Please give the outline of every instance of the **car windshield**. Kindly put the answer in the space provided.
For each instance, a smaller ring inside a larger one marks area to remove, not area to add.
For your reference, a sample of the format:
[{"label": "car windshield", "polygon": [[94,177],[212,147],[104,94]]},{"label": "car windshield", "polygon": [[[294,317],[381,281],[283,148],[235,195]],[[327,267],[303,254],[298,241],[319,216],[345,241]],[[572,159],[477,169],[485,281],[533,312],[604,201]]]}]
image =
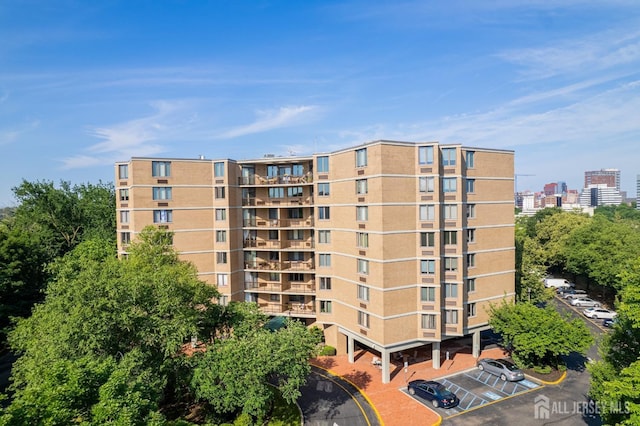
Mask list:
[{"label": "car windshield", "polygon": [[446,389],[444,385],[440,384],[436,386],[436,389],[441,396],[446,397],[452,395],[452,393],[448,390]]},{"label": "car windshield", "polygon": [[502,361],[502,363],[507,369],[511,371],[516,371],[520,369],[514,364],[508,361]]}]

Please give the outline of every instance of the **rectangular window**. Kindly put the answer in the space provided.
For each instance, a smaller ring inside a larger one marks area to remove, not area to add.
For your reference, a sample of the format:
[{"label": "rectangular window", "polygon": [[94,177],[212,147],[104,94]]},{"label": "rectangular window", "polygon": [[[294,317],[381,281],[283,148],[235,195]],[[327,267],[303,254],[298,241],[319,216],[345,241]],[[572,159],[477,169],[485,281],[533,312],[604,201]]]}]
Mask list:
[{"label": "rectangular window", "polygon": [[217,252],[216,255],[216,263],[219,264],[226,264],[227,262],[227,252]]},{"label": "rectangular window", "polygon": [[322,244],[329,244],[331,241],[331,231],[327,230],[319,230],[318,233],[318,242]]},{"label": "rectangular window", "polygon": [[366,206],[357,206],[356,209],[356,220],[359,221],[367,221],[368,219],[368,207]]},{"label": "rectangular window", "polygon": [[458,258],[447,257],[444,259],[445,265],[445,271],[457,271],[458,269]]},{"label": "rectangular window", "polygon": [[369,272],[369,264],[368,260],[360,259],[358,259],[357,264],[357,273],[367,275]]},{"label": "rectangular window", "polygon": [[445,323],[447,324],[451,324],[453,325],[458,324],[458,311],[456,310],[445,310]]},{"label": "rectangular window", "polygon": [[322,207],[318,207],[318,218],[321,220],[329,220],[330,218],[330,208],[327,206],[320,206]]},{"label": "rectangular window", "polygon": [[356,155],[356,167],[363,167],[367,166],[367,150],[366,148],[362,148],[355,151]]},{"label": "rectangular window", "polygon": [[361,195],[367,194],[368,192],[368,180],[366,179],[360,179],[356,180],[356,194]]},{"label": "rectangular window", "polygon": [[475,218],[476,214],[475,204],[468,204],[466,207],[466,215],[468,219],[472,219]]},{"label": "rectangular window", "polygon": [[444,244],[447,245],[456,245],[457,243],[457,231],[444,231],[443,237],[444,239]]},{"label": "rectangular window", "polygon": [[433,164],[434,158],[434,147],[432,146],[422,146],[424,147],[419,147],[419,163],[420,165],[424,165]]},{"label": "rectangular window", "polygon": [[122,232],[121,235],[121,242],[123,245],[130,244],[131,240],[131,233],[129,232]]},{"label": "rectangular window", "polygon": [[331,265],[331,254],[319,254],[319,266],[322,267],[330,267]]},{"label": "rectangular window", "polygon": [[466,151],[466,167],[469,168],[474,168],[475,166],[474,161],[475,163],[475,151]]},{"label": "rectangular window", "polygon": [[[279,231],[277,230],[269,230],[268,235],[268,239],[271,240],[278,240],[279,238]],[[256,237],[254,235],[252,239],[255,240]]]},{"label": "rectangular window", "polygon": [[292,166],[292,172],[293,176],[304,176],[304,169],[303,165],[299,164],[296,164]]},{"label": "rectangular window", "polygon": [[226,220],[226,209],[215,209],[215,215],[216,221],[222,221]]},{"label": "rectangular window", "polygon": [[467,281],[467,292],[470,293],[475,292],[476,288],[475,286],[476,282],[475,283],[475,278],[468,278]]},{"label": "rectangular window", "polygon": [[476,315],[476,303],[470,303],[466,305],[467,317],[475,317]]},{"label": "rectangular window", "polygon": [[456,220],[457,218],[457,205],[451,204],[446,204],[443,206],[444,212],[444,216],[445,220]]},{"label": "rectangular window", "polygon": [[320,277],[320,289],[323,290],[331,290],[331,278],[329,277]]},{"label": "rectangular window", "polygon": [[467,229],[466,233],[467,237],[467,243],[474,243],[475,241],[475,229]]},{"label": "rectangular window", "polygon": [[225,173],[224,166],[224,162],[215,162],[214,165],[214,176],[217,177],[224,177]]},{"label": "rectangular window", "polygon": [[280,302],[280,295],[278,294],[270,294],[270,302],[276,302],[274,303]]},{"label": "rectangular window", "polygon": [[292,282],[303,282],[305,281],[303,273],[291,273],[293,274],[289,274],[289,281]]},{"label": "rectangular window", "polygon": [[125,165],[119,165],[118,167],[118,171],[119,179],[127,179],[128,177],[128,165],[124,164]]},{"label": "rectangular window", "polygon": [[296,229],[292,230],[288,230],[287,234],[288,238],[288,240],[296,241],[303,240],[304,238],[304,230],[299,229]]},{"label": "rectangular window", "polygon": [[422,315],[421,316],[421,328],[424,329],[436,329],[436,315],[432,314],[424,314]]},{"label": "rectangular window", "polygon": [[368,233],[365,233],[359,232],[357,233],[356,234],[356,244],[358,248],[368,248],[369,246],[368,237]]},{"label": "rectangular window", "polygon": [[215,199],[225,199],[225,187],[215,187]]},{"label": "rectangular window", "polygon": [[456,164],[456,148],[443,148],[442,151],[442,165],[445,166],[455,166]]},{"label": "rectangular window", "polygon": [[466,192],[469,193],[474,193],[475,191],[475,179],[466,179]]},{"label": "rectangular window", "polygon": [[126,224],[129,223],[130,217],[130,211],[126,210],[124,211],[120,211],[120,221],[122,224]]},{"label": "rectangular window", "polygon": [[170,223],[173,221],[172,218],[172,210],[154,210],[153,213],[153,219],[154,223]]},{"label": "rectangular window", "polygon": [[220,287],[224,287],[228,285],[228,275],[226,274],[217,274],[216,278],[217,286]]},{"label": "rectangular window", "polygon": [[329,196],[330,194],[330,184],[328,183],[319,183],[318,182],[317,187],[318,196]]},{"label": "rectangular window", "polygon": [[317,166],[316,168],[318,173],[325,173],[329,172],[329,157],[327,156],[323,156],[321,157],[317,157],[316,162],[317,160]]},{"label": "rectangular window", "polygon": [[435,260],[421,260],[421,274],[426,274],[431,275],[435,274]]},{"label": "rectangular window", "polygon": [[172,198],[172,188],[170,187],[153,187],[153,200],[171,200]]},{"label": "rectangular window", "polygon": [[171,164],[170,162],[160,161],[153,161],[152,164],[152,176],[155,177],[167,177],[171,176],[170,169]]},{"label": "rectangular window", "polygon": [[288,187],[287,190],[287,196],[290,198],[302,197],[304,192],[303,191],[303,187],[299,187],[296,186],[292,187]]},{"label": "rectangular window", "polygon": [[365,286],[361,285],[357,285],[357,295],[358,299],[366,301],[369,301],[369,288]]},{"label": "rectangular window", "polygon": [[476,265],[475,257],[475,253],[468,253],[467,256],[467,267],[475,267]]},{"label": "rectangular window", "polygon": [[370,324],[369,319],[369,314],[361,311],[358,311],[358,325],[363,326],[361,327],[369,328]]},{"label": "rectangular window", "polygon": [[457,179],[455,178],[443,178],[442,180],[443,188],[443,192],[456,192],[457,190]]},{"label": "rectangular window", "polygon": [[330,301],[326,301],[323,300],[319,301],[320,308],[320,312],[323,313],[331,313],[332,311],[332,302]]},{"label": "rectangular window", "polygon": [[216,233],[216,242],[226,242],[226,231],[224,230],[217,230]]},{"label": "rectangular window", "polygon": [[458,294],[458,287],[457,283],[445,283],[445,297],[448,298],[457,298]]},{"label": "rectangular window", "polygon": [[120,197],[120,201],[128,201],[129,199],[129,189],[120,189],[119,192]]},{"label": "rectangular window", "polygon": [[435,300],[435,290],[437,290],[433,287],[421,287],[421,289],[420,298],[421,302],[434,302]]},{"label": "rectangular window", "polygon": [[421,232],[420,235],[421,247],[435,247],[435,233],[433,232]]},{"label": "rectangular window", "polygon": [[419,180],[419,191],[425,193],[430,193],[435,191],[435,178],[433,177],[429,176],[427,177],[420,177]]},{"label": "rectangular window", "polygon": [[[289,208],[287,212],[289,220],[290,219],[302,219],[303,217],[303,209],[301,208]],[[275,219],[271,217],[272,216],[270,216],[270,219]],[[270,214],[272,213],[271,212],[272,208],[271,210],[270,208]],[[275,209],[273,209],[273,210],[277,210]]]},{"label": "rectangular window", "polygon": [[433,205],[421,205],[419,206],[420,220],[423,221],[430,221],[435,220],[435,206]]},{"label": "rectangular window", "polygon": [[269,272],[269,277],[268,279],[269,281],[278,282],[280,281],[280,273]]},{"label": "rectangular window", "polygon": [[268,194],[269,198],[284,198],[284,188],[282,187],[270,187],[272,188],[268,188]]}]

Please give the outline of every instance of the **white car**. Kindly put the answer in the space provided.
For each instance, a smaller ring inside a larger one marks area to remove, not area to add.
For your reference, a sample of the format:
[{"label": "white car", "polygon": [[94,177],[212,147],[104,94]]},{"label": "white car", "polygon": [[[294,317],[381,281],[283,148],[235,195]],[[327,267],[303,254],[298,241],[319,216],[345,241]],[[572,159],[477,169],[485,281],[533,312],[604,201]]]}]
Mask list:
[{"label": "white car", "polygon": [[583,313],[587,317],[595,319],[613,319],[617,314],[617,312],[602,308],[592,308],[590,309],[585,309]]},{"label": "white car", "polygon": [[577,298],[571,299],[571,305],[579,307],[589,307],[591,306],[596,307],[600,307],[600,303],[589,298],[581,297],[582,298]]}]

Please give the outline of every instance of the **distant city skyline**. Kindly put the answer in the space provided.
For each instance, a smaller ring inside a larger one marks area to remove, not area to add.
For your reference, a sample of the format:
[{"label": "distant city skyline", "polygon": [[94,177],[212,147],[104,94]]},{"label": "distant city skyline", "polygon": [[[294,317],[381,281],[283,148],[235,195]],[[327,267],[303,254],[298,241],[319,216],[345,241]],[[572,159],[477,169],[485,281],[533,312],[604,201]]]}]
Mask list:
[{"label": "distant city skyline", "polygon": [[425,141],[514,150],[519,191],[541,191],[548,182],[564,181],[570,189],[582,189],[585,171],[612,168],[621,170],[621,190],[635,198],[640,132],[640,8],[635,0],[561,0],[557,1],[529,0],[422,2],[416,1],[234,2],[144,3],[123,1],[99,2],[60,2],[4,0],[0,12],[0,206],[14,205],[11,189],[24,180],[70,181],[76,184],[114,181],[113,164],[137,156],[254,159],[268,153],[284,156],[328,152],[376,140]]}]

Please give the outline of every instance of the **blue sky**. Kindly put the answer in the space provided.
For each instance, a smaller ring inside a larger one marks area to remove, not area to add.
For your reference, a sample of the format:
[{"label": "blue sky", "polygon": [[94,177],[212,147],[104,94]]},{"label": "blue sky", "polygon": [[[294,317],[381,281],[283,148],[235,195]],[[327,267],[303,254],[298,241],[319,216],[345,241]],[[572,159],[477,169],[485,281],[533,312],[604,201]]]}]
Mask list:
[{"label": "blue sky", "polygon": [[635,178],[640,172],[640,6],[637,0],[351,1],[58,1],[2,0],[0,8],[0,206],[15,205],[11,189],[24,179],[85,182],[113,181],[113,163],[136,156],[231,158],[238,159],[260,158],[267,153],[282,155],[329,151],[374,140],[433,141],[514,150],[518,175],[518,190],[540,190],[547,182],[564,181],[573,189],[582,189],[584,171],[618,167],[622,174],[622,189],[635,196]]}]

